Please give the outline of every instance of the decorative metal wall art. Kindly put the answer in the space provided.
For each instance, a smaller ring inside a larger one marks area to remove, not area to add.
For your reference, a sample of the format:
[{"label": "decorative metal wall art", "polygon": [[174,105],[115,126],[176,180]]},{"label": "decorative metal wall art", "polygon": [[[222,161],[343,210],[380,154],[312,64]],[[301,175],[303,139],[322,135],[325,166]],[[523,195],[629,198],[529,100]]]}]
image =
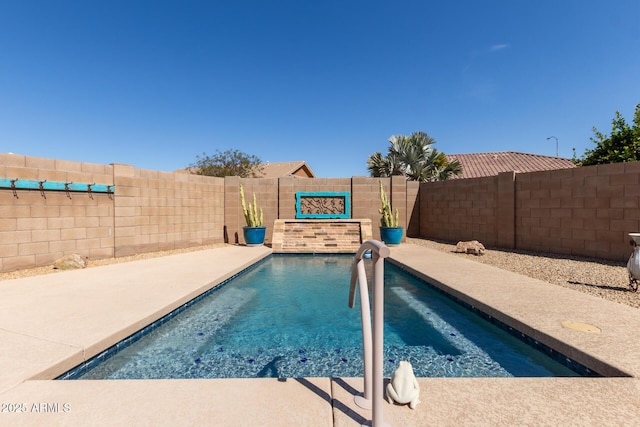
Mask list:
[{"label": "decorative metal wall art", "polygon": [[350,218],[350,192],[296,192],[296,219],[339,219]]}]

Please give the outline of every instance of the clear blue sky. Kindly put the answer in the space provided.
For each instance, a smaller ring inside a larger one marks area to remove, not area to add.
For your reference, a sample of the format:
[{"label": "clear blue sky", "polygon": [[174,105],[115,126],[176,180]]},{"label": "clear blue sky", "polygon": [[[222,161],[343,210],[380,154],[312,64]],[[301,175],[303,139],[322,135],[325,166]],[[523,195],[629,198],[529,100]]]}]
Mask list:
[{"label": "clear blue sky", "polygon": [[366,158],[375,151],[386,152],[390,135],[425,131],[437,140],[436,148],[448,154],[499,151],[516,151],[555,156],[556,148],[552,135],[558,137],[560,157],[572,157],[572,147],[581,155],[592,146],[592,126],[608,134],[616,109],[631,123],[635,105],[640,103],[640,0],[508,0],[498,1],[262,0],[147,1],[129,0],[0,0],[0,152],[100,163],[123,163],[146,169],[170,171],[190,165],[199,154],[236,149],[270,162],[305,160],[319,177],[348,177],[366,174]]}]

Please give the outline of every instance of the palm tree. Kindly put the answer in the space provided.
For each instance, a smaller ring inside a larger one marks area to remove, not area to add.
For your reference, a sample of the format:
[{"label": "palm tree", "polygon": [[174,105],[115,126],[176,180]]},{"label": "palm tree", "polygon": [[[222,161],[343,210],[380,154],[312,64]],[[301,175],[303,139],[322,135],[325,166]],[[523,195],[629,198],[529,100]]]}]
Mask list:
[{"label": "palm tree", "polygon": [[462,167],[458,160],[449,161],[444,153],[438,152],[434,149],[434,158],[430,162],[433,166],[432,170],[427,181],[437,181],[449,179],[454,175],[462,175]]},{"label": "palm tree", "polygon": [[367,168],[372,177],[386,177],[394,175],[400,175],[399,164],[396,157],[389,154],[384,158],[380,152],[376,152],[367,158]]},{"label": "palm tree", "polygon": [[373,153],[367,160],[367,167],[371,177],[388,177],[394,175],[404,175],[409,180],[422,182],[443,180],[462,173],[461,167],[458,161],[449,162],[444,154],[431,147],[436,140],[424,132],[415,132],[409,136],[401,135],[395,135],[389,138],[390,145],[387,156],[383,157],[380,152]]}]

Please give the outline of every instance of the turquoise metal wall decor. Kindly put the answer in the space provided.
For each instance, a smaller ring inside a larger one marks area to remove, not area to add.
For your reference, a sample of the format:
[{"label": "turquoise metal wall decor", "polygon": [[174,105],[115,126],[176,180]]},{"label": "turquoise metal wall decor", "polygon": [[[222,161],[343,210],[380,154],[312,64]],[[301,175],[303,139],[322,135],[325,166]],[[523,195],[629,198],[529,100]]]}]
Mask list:
[{"label": "turquoise metal wall decor", "polygon": [[38,190],[42,192],[47,191],[83,192],[89,193],[90,196],[93,193],[106,193],[110,195],[114,194],[115,189],[115,185],[88,183],[62,182],[42,180],[12,179],[0,178],[0,188],[11,189],[17,198],[16,190]]},{"label": "turquoise metal wall decor", "polygon": [[339,219],[350,218],[350,192],[296,192],[296,219]]}]

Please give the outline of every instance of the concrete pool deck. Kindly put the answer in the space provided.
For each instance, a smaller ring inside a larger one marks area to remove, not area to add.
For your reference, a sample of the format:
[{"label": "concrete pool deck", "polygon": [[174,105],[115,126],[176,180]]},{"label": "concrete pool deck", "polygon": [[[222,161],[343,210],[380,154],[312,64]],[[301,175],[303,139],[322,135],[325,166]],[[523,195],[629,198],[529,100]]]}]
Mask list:
[{"label": "concrete pool deck", "polygon": [[[356,426],[369,423],[370,412],[355,407],[352,394],[362,391],[362,378],[263,379],[51,381],[58,376],[272,252],[268,247],[226,247],[87,269],[0,282],[0,425],[25,426],[90,426],[135,425],[163,426],[190,425]],[[408,244],[391,248],[391,258],[472,305],[599,372],[619,377],[601,378],[420,378],[421,402],[416,409],[384,403],[385,420],[394,426],[440,426],[485,425],[490,426],[539,425],[638,425],[640,421],[640,344],[637,331],[640,326],[640,310],[481,264],[462,257]],[[345,290],[350,278],[345,272]]]}]

